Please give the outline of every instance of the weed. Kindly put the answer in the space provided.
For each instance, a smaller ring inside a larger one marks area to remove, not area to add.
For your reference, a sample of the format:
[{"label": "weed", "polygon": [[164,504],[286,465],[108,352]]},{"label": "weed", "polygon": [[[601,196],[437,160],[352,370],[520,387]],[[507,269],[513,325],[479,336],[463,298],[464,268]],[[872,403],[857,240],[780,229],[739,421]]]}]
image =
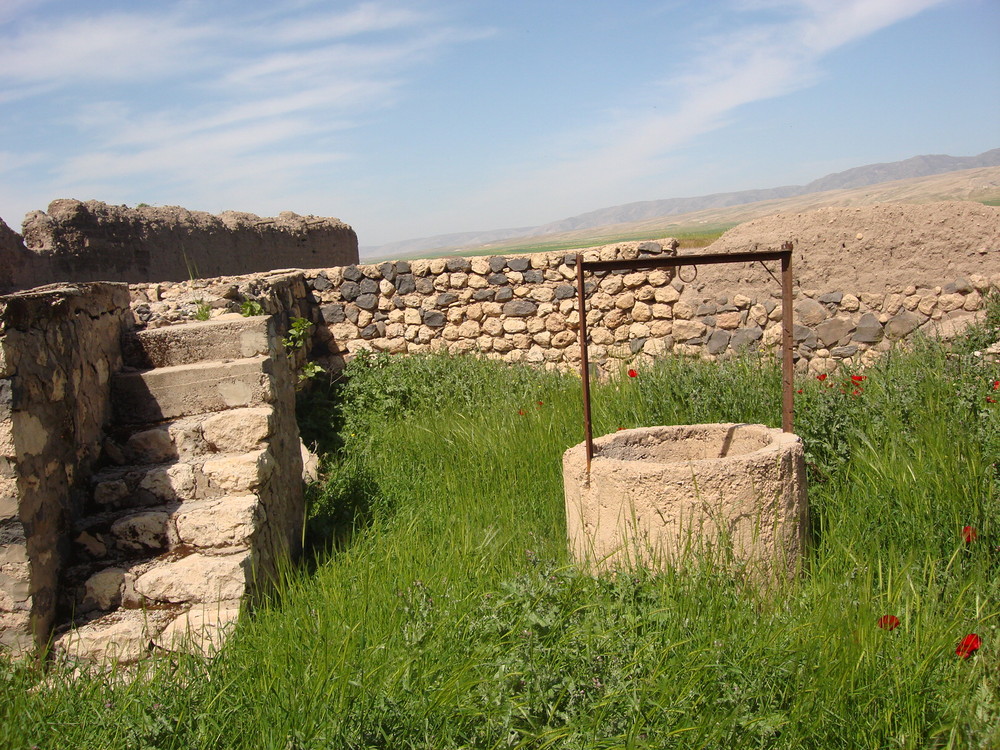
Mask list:
[{"label": "weed", "polygon": [[282,341],[284,348],[290,353],[300,350],[305,346],[312,323],[307,319],[300,317],[294,317],[291,319],[289,331]]},{"label": "weed", "polygon": [[196,301],[196,309],[194,315],[194,319],[201,321],[210,320],[212,308],[210,304],[200,299]]},{"label": "weed", "polygon": [[246,299],[241,303],[240,310],[240,314],[244,317],[251,317],[264,315],[265,311],[262,304],[258,300],[252,299]]},{"label": "weed", "polygon": [[314,379],[316,377],[321,373],[326,373],[325,369],[316,362],[314,361],[307,361],[300,370],[299,375],[299,380],[301,381]]},{"label": "weed", "polygon": [[970,326],[964,335],[958,339],[954,348],[957,353],[966,354],[982,350],[1000,340],[1000,290],[992,289],[985,295],[984,302],[985,313],[982,320]]}]

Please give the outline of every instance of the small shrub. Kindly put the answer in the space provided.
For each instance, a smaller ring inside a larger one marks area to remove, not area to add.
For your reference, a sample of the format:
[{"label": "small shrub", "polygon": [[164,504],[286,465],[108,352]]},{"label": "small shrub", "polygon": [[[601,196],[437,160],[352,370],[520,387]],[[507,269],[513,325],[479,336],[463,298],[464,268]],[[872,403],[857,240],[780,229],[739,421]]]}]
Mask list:
[{"label": "small shrub", "polygon": [[299,382],[313,379],[321,373],[326,373],[325,369],[315,361],[307,361],[302,367],[299,374]]},{"label": "small shrub", "polygon": [[985,296],[983,305],[985,312],[983,320],[968,327],[963,335],[954,343],[953,350],[959,354],[968,354],[985,349],[994,343],[1000,340],[1000,290],[992,289]]},{"label": "small shrub", "polygon": [[240,314],[244,317],[248,317],[261,316],[265,314],[264,308],[258,300],[252,299],[246,299],[241,303]]},{"label": "small shrub", "polygon": [[304,347],[308,339],[308,333],[313,324],[310,321],[301,317],[292,317],[289,330],[282,342],[286,350],[290,353],[300,350]]}]

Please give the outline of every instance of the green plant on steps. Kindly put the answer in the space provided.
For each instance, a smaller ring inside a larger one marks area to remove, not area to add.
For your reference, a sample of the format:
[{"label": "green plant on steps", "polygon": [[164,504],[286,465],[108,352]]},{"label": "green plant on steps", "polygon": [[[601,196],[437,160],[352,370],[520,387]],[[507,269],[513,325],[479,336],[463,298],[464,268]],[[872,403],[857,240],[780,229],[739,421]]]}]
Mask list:
[{"label": "green plant on steps", "polygon": [[312,323],[306,319],[301,317],[292,317],[289,330],[286,336],[282,341],[285,348],[290,354],[301,349],[305,346]]},{"label": "green plant on steps", "polygon": [[210,319],[212,309],[210,304],[199,298],[196,302],[197,307],[194,316],[196,320],[202,321],[206,321]]},{"label": "green plant on steps", "polygon": [[299,376],[299,381],[311,380],[321,373],[326,372],[324,368],[315,361],[307,361],[302,367]]},{"label": "green plant on steps", "polygon": [[241,303],[240,314],[244,317],[248,317],[261,316],[265,314],[264,308],[258,300],[252,299],[246,299]]},{"label": "green plant on steps", "polygon": [[[289,330],[282,342],[289,357],[293,357],[296,352],[304,348],[308,340],[309,331],[312,326],[311,322],[301,317],[292,317]],[[314,361],[306,361],[302,366],[299,373],[299,383],[315,378],[319,373],[325,372],[324,368]]]}]

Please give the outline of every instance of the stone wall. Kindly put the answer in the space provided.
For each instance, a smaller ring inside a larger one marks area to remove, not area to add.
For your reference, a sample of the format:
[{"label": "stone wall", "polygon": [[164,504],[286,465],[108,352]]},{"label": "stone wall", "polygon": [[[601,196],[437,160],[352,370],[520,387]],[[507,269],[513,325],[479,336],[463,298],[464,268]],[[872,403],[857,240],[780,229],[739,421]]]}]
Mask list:
[{"label": "stone wall", "polygon": [[139,332],[127,339],[124,371],[111,377],[114,413],[106,442],[106,459],[92,478],[90,494],[73,536],[73,563],[63,578],[64,611],[73,615],[59,623],[53,642],[55,654],[71,660],[133,662],[146,656],[151,648],[211,653],[221,646],[245,604],[273,586],[284,558],[295,557],[300,546],[303,520],[302,461],[294,408],[294,378],[275,316],[235,316]]},{"label": "stone wall", "polygon": [[112,206],[96,201],[62,200],[53,201],[46,212],[34,211],[26,216],[23,226],[23,246],[8,235],[18,236],[0,226],[0,284],[21,289],[52,282],[73,281],[145,281],[184,280],[284,268],[342,265],[358,262],[358,240],[352,228],[338,219],[283,213],[273,218],[262,218],[252,214],[228,211],[217,216],[176,207],[140,207]]},{"label": "stone wall", "polygon": [[[390,262],[304,271],[304,288],[290,295],[297,315],[315,322],[312,357],[335,369],[361,348],[400,354],[438,350],[474,354],[567,369],[579,366],[578,319],[573,254],[535,254]],[[728,284],[714,283],[691,268],[608,274],[587,279],[590,360],[609,371],[667,353],[713,358],[729,356],[745,348],[777,351],[781,333],[780,284],[758,265],[735,264],[726,271],[735,278]],[[799,371],[828,372],[840,365],[864,365],[896,341],[918,332],[949,336],[975,318],[989,289],[1000,287],[1000,269],[991,277],[981,274],[909,284],[902,273],[878,286],[825,288],[819,275],[805,273],[794,280],[795,355]],[[190,318],[201,303],[217,314],[238,310],[246,300],[260,300],[269,313],[287,308],[290,291],[285,289],[283,303],[271,290],[271,276],[257,275],[188,283],[133,285],[132,292],[137,325],[155,327]],[[622,243],[584,252],[587,259],[651,257],[674,251],[675,241],[666,238],[657,242]]]},{"label": "stone wall", "polygon": [[110,412],[109,377],[121,367],[120,331],[127,325],[129,296],[124,284],[81,284],[0,298],[0,451],[0,644],[22,650],[35,640],[44,644],[55,618],[60,576],[68,558],[68,530],[76,516],[81,491],[101,450],[103,430]]},{"label": "stone wall", "polygon": [[282,314],[247,318],[236,316],[162,329],[134,330],[128,286],[110,282],[48,287],[0,297],[0,651],[27,652],[53,645],[57,653],[90,661],[139,659],[154,641],[158,648],[212,650],[241,609],[241,600],[270,587],[280,574],[281,559],[298,554],[303,517],[302,454],[294,412],[294,367],[306,354],[287,355],[283,341],[296,298],[305,298],[306,286],[301,273],[269,276],[268,293]]}]

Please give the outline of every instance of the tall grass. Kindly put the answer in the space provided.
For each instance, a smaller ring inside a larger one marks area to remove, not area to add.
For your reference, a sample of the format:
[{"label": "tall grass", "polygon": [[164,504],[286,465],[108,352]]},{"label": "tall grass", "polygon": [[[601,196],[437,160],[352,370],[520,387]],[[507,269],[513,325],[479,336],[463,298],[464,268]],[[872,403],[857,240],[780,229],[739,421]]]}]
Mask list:
[{"label": "tall grass", "polygon": [[[578,379],[467,358],[361,356],[330,400],[310,403],[304,430],[327,449],[325,486],[313,489],[309,540],[315,564],[290,575],[281,596],[243,621],[223,653],[211,662],[183,657],[152,662],[144,679],[122,681],[110,676],[77,677],[5,662],[0,670],[0,747],[162,748],[955,748],[1000,746],[1000,568],[998,556],[1000,405],[988,402],[997,373],[970,353],[955,357],[929,341],[857,376],[801,379],[796,428],[808,447],[813,540],[805,576],[783,590],[761,593],[708,564],[685,570],[591,578],[576,571],[566,553],[560,457],[583,437]],[[771,362],[746,359],[718,365],[672,359],[596,387],[593,402],[598,433],[642,425],[716,421],[778,422],[781,378]],[[967,660],[956,655],[957,642],[974,631],[984,646]],[[901,625],[891,632],[876,626],[883,614],[897,616]],[[963,526],[976,527],[976,541],[964,542]]]}]

